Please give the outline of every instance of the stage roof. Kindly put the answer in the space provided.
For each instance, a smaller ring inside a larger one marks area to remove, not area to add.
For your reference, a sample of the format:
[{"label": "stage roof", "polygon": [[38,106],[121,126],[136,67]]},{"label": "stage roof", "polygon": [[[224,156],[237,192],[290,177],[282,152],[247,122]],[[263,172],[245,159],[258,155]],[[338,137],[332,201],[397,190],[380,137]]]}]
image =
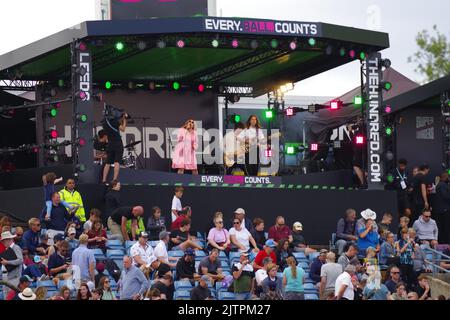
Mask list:
[{"label": "stage roof", "polygon": [[[93,82],[100,84],[105,81],[117,83],[154,81],[164,83],[176,80],[182,83],[203,83],[217,88],[224,86],[253,87],[252,96],[257,96],[270,91],[287,82],[296,82],[347,63],[358,58],[359,54],[382,50],[389,47],[389,38],[387,33],[371,31],[323,23],[283,21],[241,18],[192,17],[194,18],[174,18],[135,20],[87,21],[0,56],[0,79],[9,79],[19,74],[22,80],[56,81],[61,79],[70,81],[70,44],[75,38],[85,42],[92,53],[93,61]],[[125,45],[122,51],[115,50],[115,44],[119,41]],[[185,46],[181,48],[177,47],[178,40],[183,40]],[[218,47],[213,47],[211,42],[218,39]],[[236,40],[237,47],[233,49],[232,40]],[[296,48],[292,51],[291,43],[296,43]],[[164,49],[157,46],[164,41]],[[346,49],[341,56],[341,48]],[[316,42],[310,43],[312,37]],[[350,50],[355,54],[350,56]]]}]

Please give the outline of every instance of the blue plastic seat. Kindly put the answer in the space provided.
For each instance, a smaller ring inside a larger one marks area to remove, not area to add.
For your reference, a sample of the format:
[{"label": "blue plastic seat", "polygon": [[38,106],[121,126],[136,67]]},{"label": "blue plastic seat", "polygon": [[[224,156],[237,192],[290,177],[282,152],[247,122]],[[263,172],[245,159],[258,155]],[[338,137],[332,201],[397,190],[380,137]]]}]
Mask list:
[{"label": "blue plastic seat", "polygon": [[52,288],[56,289],[56,286],[52,280],[44,280],[42,281],[37,281],[36,286],[37,287],[43,286],[44,287],[48,288]]},{"label": "blue plastic seat", "polygon": [[219,254],[219,258],[224,259],[228,259],[226,253],[224,251],[220,251]]},{"label": "blue plastic seat", "polygon": [[301,259],[306,259],[306,257],[304,253],[305,252],[294,252],[293,255],[296,259],[297,261]]},{"label": "blue plastic seat", "polygon": [[301,261],[303,262],[299,262],[298,265],[299,266],[306,271],[307,270],[309,269],[309,264],[305,262]]},{"label": "blue plastic seat", "polygon": [[190,281],[186,281],[180,280],[181,281],[176,281],[174,282],[175,290],[178,291],[187,290],[191,290],[193,287]]},{"label": "blue plastic seat", "polygon": [[168,256],[171,257],[182,257],[184,254],[184,252],[180,250],[171,250],[173,251],[168,251]]},{"label": "blue plastic seat", "polygon": [[222,291],[226,292],[228,291],[228,287],[224,286],[223,285],[221,281],[217,281],[215,285],[215,288],[217,292],[218,293]]},{"label": "blue plastic seat", "polygon": [[48,299],[54,296],[59,294],[59,291],[55,290],[47,290],[47,293],[46,298]]},{"label": "blue plastic seat", "polygon": [[132,245],[133,245],[137,242],[135,241],[128,240],[125,242],[125,247],[127,251]]},{"label": "blue plastic seat", "polygon": [[320,253],[318,252],[313,252],[309,254],[309,260],[312,261],[319,256]]},{"label": "blue plastic seat", "polygon": [[62,288],[64,286],[66,286],[71,287],[68,285],[73,283],[69,283],[72,281],[67,280],[60,280],[58,283],[57,288],[58,290]]},{"label": "blue plastic seat", "polygon": [[122,241],[117,239],[111,239],[113,240],[108,240],[106,243],[106,247],[109,249],[113,249],[124,248]]},{"label": "blue plastic seat", "polygon": [[305,296],[305,300],[319,300],[319,296],[317,294],[311,293],[307,293],[303,296]]},{"label": "blue plastic seat", "polygon": [[240,253],[238,252],[230,252],[229,257],[230,265],[234,265],[232,264],[239,262],[240,258]]},{"label": "blue plastic seat", "polygon": [[98,248],[94,249],[90,249],[93,253],[95,258],[98,259],[104,259],[105,257],[105,256],[102,250]]},{"label": "blue plastic seat", "polygon": [[153,248],[156,247],[159,242],[160,241],[149,241],[149,243]]},{"label": "blue plastic seat", "polygon": [[218,291],[218,299],[221,300],[235,300],[235,294],[231,292],[224,291],[220,291],[219,293]]},{"label": "blue plastic seat", "polygon": [[107,258],[114,259],[122,259],[124,255],[124,254],[123,250],[117,249],[113,249],[111,250],[107,250],[107,255],[106,253]]},{"label": "blue plastic seat", "polygon": [[185,290],[181,291],[175,291],[173,299],[176,300],[190,300],[190,292],[188,291],[184,291]]},{"label": "blue plastic seat", "polygon": [[229,261],[224,260],[220,260],[221,266],[223,268],[230,268],[230,266],[228,262]]},{"label": "blue plastic seat", "polygon": [[224,276],[231,275],[231,270],[222,270],[222,273]]},{"label": "blue plastic seat", "polygon": [[122,272],[123,269],[123,259],[113,259],[114,261]]},{"label": "blue plastic seat", "polygon": [[206,257],[206,253],[204,251],[200,250],[195,250],[196,257]]},{"label": "blue plastic seat", "polygon": [[[214,289],[214,286],[210,283],[212,282],[207,282],[208,288],[213,289]],[[195,286],[198,286],[199,284],[197,280],[195,283]]]}]

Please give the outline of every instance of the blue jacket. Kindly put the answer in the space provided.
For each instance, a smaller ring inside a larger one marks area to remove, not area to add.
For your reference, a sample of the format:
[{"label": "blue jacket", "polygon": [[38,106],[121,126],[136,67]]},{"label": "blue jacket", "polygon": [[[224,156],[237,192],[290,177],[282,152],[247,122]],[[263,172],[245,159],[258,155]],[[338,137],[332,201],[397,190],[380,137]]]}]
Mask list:
[{"label": "blue jacket", "polygon": [[315,258],[311,264],[310,269],[310,278],[316,283],[320,282],[321,280],[320,273],[321,275],[321,268],[324,263],[323,262],[319,260],[318,256],[317,258]]},{"label": "blue jacket", "polygon": [[36,247],[38,246],[39,242],[39,234],[38,232],[34,232],[31,230],[27,230],[23,235],[22,239],[24,243],[24,247],[21,248],[27,248],[29,252],[30,255],[34,255],[36,252]]}]

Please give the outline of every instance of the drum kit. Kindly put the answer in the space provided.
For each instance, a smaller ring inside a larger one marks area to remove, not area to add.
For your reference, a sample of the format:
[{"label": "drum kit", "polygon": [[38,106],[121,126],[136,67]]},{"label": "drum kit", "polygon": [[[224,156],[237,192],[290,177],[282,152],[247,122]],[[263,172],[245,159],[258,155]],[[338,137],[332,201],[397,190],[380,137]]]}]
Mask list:
[{"label": "drum kit", "polygon": [[141,143],[143,141],[136,141],[129,144],[124,146],[124,149],[128,150],[127,151],[127,155],[123,157],[121,167],[125,168],[136,169],[137,169],[136,163],[137,159],[136,153],[135,146]]}]

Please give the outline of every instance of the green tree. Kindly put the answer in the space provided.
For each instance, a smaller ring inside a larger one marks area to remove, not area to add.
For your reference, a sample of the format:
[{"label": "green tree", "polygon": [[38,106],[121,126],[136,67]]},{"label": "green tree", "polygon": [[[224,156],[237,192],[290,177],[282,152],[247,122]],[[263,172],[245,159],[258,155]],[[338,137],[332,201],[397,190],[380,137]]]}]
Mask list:
[{"label": "green tree", "polygon": [[419,48],[419,50],[412,56],[408,58],[408,62],[418,63],[415,71],[425,76],[427,82],[435,80],[450,74],[450,42],[448,42],[446,35],[439,32],[436,25],[434,25],[432,35],[426,30],[420,31],[416,37],[416,42]]}]

